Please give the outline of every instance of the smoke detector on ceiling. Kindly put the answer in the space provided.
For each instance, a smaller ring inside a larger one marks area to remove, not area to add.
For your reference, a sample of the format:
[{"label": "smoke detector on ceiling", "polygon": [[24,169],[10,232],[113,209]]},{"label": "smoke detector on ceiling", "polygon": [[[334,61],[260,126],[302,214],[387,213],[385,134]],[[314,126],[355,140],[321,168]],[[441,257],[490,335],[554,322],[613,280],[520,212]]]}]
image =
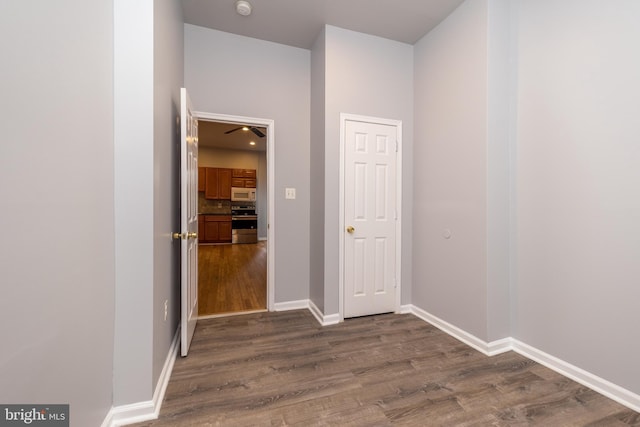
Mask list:
[{"label": "smoke detector on ceiling", "polygon": [[247,16],[251,14],[252,8],[251,4],[247,1],[243,0],[238,0],[236,3],[236,9],[237,13],[243,16]]}]

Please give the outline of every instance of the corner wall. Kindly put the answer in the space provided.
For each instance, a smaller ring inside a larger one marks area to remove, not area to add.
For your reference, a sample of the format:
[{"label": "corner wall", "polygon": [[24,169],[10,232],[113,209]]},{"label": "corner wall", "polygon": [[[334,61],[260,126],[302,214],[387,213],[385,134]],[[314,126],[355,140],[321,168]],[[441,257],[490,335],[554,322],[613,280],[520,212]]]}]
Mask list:
[{"label": "corner wall", "polygon": [[514,335],[517,339],[630,390],[640,395],[640,343],[636,326],[640,323],[640,264],[637,259],[640,252],[640,200],[638,188],[640,181],[640,82],[640,57],[638,53],[640,3],[633,0],[608,2],[568,0],[560,2],[523,1],[518,2],[518,38],[517,191],[517,324]]},{"label": "corner wall", "polygon": [[[178,324],[180,303],[179,284],[179,248],[171,239],[171,232],[178,229],[179,137],[176,118],[179,113],[179,91],[182,84],[182,11],[178,0],[132,2],[116,0],[114,4],[114,114],[116,301],[113,383],[113,405],[119,407],[152,402]],[[164,319],[164,300],[168,301],[168,317]]]},{"label": "corner wall", "polygon": [[[152,388],[156,386],[180,321],[181,296],[180,281],[180,242],[171,239],[171,232],[180,230],[180,133],[177,119],[180,114],[180,90],[184,85],[183,71],[184,47],[182,6],[180,0],[155,0],[154,5],[154,42],[153,50],[154,96],[153,179],[154,252],[153,257],[153,355]],[[168,317],[164,318],[164,302],[168,301]]]},{"label": "corner wall", "polygon": [[426,311],[488,342],[487,327],[487,238],[488,204],[487,200],[488,134],[488,69],[487,0],[465,2],[440,24],[415,45],[415,108],[416,136],[414,146],[414,181],[413,278],[413,304]]},{"label": "corner wall", "polygon": [[[611,390],[626,402],[637,401],[640,385],[636,361],[640,358],[640,349],[635,326],[640,320],[638,309],[640,270],[635,254],[640,253],[640,203],[637,194],[640,129],[635,118],[640,115],[639,57],[636,53],[640,5],[632,0],[609,3],[574,1],[554,2],[489,0],[467,1],[416,45],[416,121],[426,133],[415,145],[416,175],[414,241],[414,283],[413,305],[489,343],[509,335],[530,352],[554,357],[556,368],[579,372],[593,386]],[[451,230],[451,239],[442,239],[446,228]]]},{"label": "corner wall", "polygon": [[325,28],[317,38],[311,51],[311,158],[314,160],[310,162],[310,189],[313,196],[310,200],[310,300],[320,311],[324,313],[325,301],[325,285],[324,281],[325,249],[324,243],[325,235],[325,183],[325,113],[326,106],[325,99],[326,64]]}]

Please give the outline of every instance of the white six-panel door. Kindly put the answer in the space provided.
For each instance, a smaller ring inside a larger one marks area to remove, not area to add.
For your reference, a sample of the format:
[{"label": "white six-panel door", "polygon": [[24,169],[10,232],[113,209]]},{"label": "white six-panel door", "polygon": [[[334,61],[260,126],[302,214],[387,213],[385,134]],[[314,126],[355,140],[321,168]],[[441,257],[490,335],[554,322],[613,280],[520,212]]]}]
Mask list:
[{"label": "white six-panel door", "polygon": [[193,116],[191,103],[185,88],[181,88],[181,177],[180,191],[181,205],[181,231],[179,235],[181,242],[181,355],[186,357],[195,329],[198,316],[198,221],[197,210],[198,196],[197,191],[198,175],[198,121]]},{"label": "white six-panel door", "polygon": [[343,261],[344,279],[343,314],[345,318],[396,311],[396,278],[397,164],[397,126],[353,120],[345,120],[344,125],[344,257]]}]

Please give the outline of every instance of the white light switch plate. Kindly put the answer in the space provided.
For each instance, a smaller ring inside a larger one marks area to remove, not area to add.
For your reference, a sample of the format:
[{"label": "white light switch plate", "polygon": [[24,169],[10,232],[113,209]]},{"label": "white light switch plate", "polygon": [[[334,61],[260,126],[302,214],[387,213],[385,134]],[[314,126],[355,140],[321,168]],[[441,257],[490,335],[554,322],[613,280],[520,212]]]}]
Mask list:
[{"label": "white light switch plate", "polygon": [[294,188],[286,188],[285,191],[285,199],[296,199],[296,189]]}]

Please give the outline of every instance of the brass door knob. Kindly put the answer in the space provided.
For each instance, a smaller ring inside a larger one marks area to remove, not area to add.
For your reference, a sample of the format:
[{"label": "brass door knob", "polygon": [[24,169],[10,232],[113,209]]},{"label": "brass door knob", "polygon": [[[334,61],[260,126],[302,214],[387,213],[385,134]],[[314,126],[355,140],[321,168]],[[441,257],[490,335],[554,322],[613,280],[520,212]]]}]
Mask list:
[{"label": "brass door knob", "polygon": [[349,234],[353,234],[355,230],[356,229],[352,226],[348,226],[346,229],[346,230]]},{"label": "brass door knob", "polygon": [[174,232],[173,234],[172,232],[172,238],[176,240],[185,239],[185,240],[193,238],[197,238],[197,232],[181,233]]}]

